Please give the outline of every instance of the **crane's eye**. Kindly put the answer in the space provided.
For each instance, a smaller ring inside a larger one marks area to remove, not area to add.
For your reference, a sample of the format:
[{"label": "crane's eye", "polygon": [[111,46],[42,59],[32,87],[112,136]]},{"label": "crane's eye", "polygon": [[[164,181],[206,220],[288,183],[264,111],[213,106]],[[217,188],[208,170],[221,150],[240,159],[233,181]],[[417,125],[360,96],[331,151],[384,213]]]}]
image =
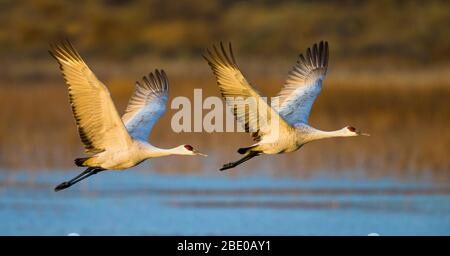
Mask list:
[{"label": "crane's eye", "polygon": [[346,128],[348,128],[348,130],[350,130],[351,132],[355,132],[356,130],[357,129],[351,126],[350,126]]},{"label": "crane's eye", "polygon": [[194,148],[190,145],[184,145],[184,146],[187,150],[192,151],[193,149]]}]

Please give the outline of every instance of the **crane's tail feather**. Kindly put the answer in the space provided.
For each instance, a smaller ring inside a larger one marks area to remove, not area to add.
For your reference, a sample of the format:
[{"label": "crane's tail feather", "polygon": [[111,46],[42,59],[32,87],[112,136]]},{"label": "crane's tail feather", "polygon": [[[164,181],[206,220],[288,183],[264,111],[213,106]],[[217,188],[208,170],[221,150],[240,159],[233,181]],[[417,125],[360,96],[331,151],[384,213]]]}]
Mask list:
[{"label": "crane's tail feather", "polygon": [[240,159],[234,162],[231,162],[223,165],[223,167],[219,170],[222,171],[233,168],[249,160],[254,157],[259,155],[259,152],[255,151],[250,151],[247,155]]},{"label": "crane's tail feather", "polygon": [[254,146],[247,147],[241,148],[239,148],[237,152],[240,154],[244,154],[248,153],[248,152],[258,146],[256,146],[256,145]]},{"label": "crane's tail feather", "polygon": [[76,166],[80,167],[84,167],[87,165],[83,164],[91,157],[86,157],[84,158],[76,158],[74,161]]}]

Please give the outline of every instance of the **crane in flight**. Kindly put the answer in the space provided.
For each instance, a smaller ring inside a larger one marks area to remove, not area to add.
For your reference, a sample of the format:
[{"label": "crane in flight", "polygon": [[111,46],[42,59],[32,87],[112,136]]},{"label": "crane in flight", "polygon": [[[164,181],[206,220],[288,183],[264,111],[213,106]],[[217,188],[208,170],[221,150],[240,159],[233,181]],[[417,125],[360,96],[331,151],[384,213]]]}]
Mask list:
[{"label": "crane in flight", "polygon": [[164,149],[156,147],[147,142],[150,133],[157,120],[165,113],[168,94],[169,83],[166,72],[157,70],[143,78],[143,82],[136,82],[135,92],[130,99],[124,115],[120,117],[114,105],[108,89],[95,75],[86,64],[69,41],[51,46],[50,54],[56,59],[68,87],[70,104],[75,118],[80,138],[89,157],[75,159],[75,164],[80,167],[87,167],[87,169],[77,176],[56,186],[54,190],[59,191],[67,188],[90,176],[106,170],[120,170],[130,168],[139,164],[147,159],[171,155],[196,155],[207,156],[194,149],[191,145],[185,144],[169,149]]},{"label": "crane in flight", "polygon": [[[244,155],[241,159],[225,164],[220,170],[230,169],[256,156],[264,154],[278,154],[296,151],[308,142],[329,138],[369,135],[349,126],[333,131],[323,131],[308,125],[308,119],[313,103],[322,89],[322,83],[327,72],[329,52],[328,43],[322,41],[306,50],[306,54],[300,54],[296,64],[290,71],[283,87],[273,102],[279,102],[271,107],[247,81],[238,68],[230,42],[228,49],[220,42],[220,48],[213,45],[212,50],[208,49],[204,57],[213,71],[222,96],[231,107],[235,117],[245,128],[245,132],[251,132],[253,138],[256,143],[248,147],[238,148],[238,153]],[[256,104],[256,108],[248,107],[252,101]],[[254,101],[244,100],[250,98]]]}]

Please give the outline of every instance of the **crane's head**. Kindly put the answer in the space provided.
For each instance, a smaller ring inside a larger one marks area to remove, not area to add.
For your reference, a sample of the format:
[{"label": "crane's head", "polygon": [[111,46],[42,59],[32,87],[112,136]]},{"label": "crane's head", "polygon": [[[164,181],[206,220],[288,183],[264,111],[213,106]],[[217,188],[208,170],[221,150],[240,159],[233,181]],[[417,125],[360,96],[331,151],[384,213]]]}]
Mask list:
[{"label": "crane's head", "polygon": [[361,131],[356,129],[355,127],[351,126],[346,126],[343,130],[346,136],[370,136],[369,134],[365,133],[364,133]]},{"label": "crane's head", "polygon": [[179,147],[182,151],[184,155],[197,155],[206,157],[208,155],[199,152],[193,148],[193,146],[186,144],[184,145],[182,145]]}]

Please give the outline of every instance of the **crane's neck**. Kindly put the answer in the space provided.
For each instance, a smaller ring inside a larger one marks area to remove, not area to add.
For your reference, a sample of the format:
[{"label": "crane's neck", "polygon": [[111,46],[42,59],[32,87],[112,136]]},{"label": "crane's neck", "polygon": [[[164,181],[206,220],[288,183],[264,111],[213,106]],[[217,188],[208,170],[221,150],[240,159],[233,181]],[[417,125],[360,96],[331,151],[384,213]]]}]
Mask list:
[{"label": "crane's neck", "polygon": [[338,130],[332,131],[324,131],[320,130],[310,127],[307,128],[307,133],[306,140],[307,142],[324,139],[330,138],[343,137],[350,137],[355,135],[349,133],[346,127]]},{"label": "crane's neck", "polygon": [[187,155],[190,153],[185,150],[185,149],[183,145],[172,148],[166,149],[159,148],[152,146],[154,145],[146,144],[145,147],[144,153],[146,158],[160,157],[164,156],[175,155]]}]

